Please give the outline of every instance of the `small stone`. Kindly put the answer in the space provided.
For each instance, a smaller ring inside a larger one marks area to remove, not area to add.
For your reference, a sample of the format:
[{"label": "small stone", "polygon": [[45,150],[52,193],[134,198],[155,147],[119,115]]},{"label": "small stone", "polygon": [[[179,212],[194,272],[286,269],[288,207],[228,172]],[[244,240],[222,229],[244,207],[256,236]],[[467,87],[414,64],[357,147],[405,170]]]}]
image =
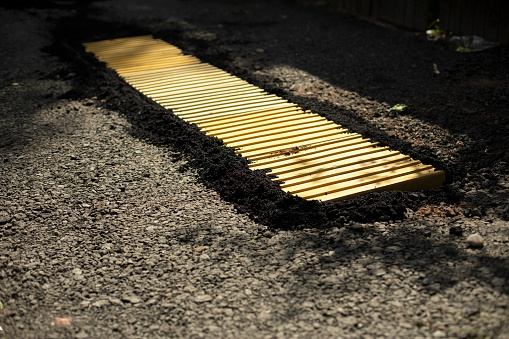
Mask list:
[{"label": "small stone", "polygon": [[80,303],[80,307],[84,308],[88,308],[90,305],[91,304],[90,301],[86,300],[84,300]]},{"label": "small stone", "polygon": [[436,292],[440,292],[441,288],[441,284],[439,283],[433,283],[428,286],[429,291],[430,290]]},{"label": "small stone", "polygon": [[75,338],[78,339],[85,339],[89,337],[89,336],[86,332],[82,330],[83,331],[81,331],[75,335]]},{"label": "small stone", "polygon": [[205,253],[201,255],[200,256],[200,260],[209,260],[211,259],[209,255]]},{"label": "small stone", "polygon": [[14,214],[13,218],[17,220],[24,220],[26,217],[27,216],[23,213],[18,213]]},{"label": "small stone", "polygon": [[12,218],[11,217],[6,211],[0,211],[0,225],[5,224],[11,221]]},{"label": "small stone", "polygon": [[150,299],[146,302],[147,307],[148,306],[153,305],[158,303],[158,300],[154,298],[152,298]]},{"label": "small stone", "polygon": [[97,307],[101,308],[101,307],[109,305],[111,303],[107,300],[99,300],[93,303],[92,304],[93,307]]},{"label": "small stone", "polygon": [[220,332],[223,330],[219,327],[214,325],[210,325],[209,327],[208,325],[208,330],[211,332]]},{"label": "small stone", "polygon": [[83,280],[84,278],[84,276],[80,275],[75,275],[73,276],[74,280]]},{"label": "small stone", "polygon": [[505,286],[506,279],[505,279],[501,277],[495,277],[491,280],[491,284],[496,287],[500,287],[500,288]]},{"label": "small stone", "polygon": [[112,297],[110,297],[109,300],[112,304],[121,305],[123,305],[123,303],[120,299]]},{"label": "small stone", "polygon": [[434,332],[433,335],[434,338],[445,338],[447,335],[444,331],[438,330]]},{"label": "small stone", "polygon": [[193,293],[194,292],[196,291],[196,287],[195,287],[192,285],[187,285],[184,287],[184,291]]},{"label": "small stone", "polygon": [[132,303],[130,304],[134,304],[141,303],[142,301],[140,298],[134,295],[127,295],[129,296],[124,296],[122,299],[122,301]]},{"label": "small stone", "polygon": [[430,277],[426,277],[420,282],[424,285],[429,285],[433,283],[433,279]]},{"label": "small stone", "polygon": [[362,224],[358,223],[352,223],[348,228],[353,231],[356,232],[361,233],[365,231],[365,229]]},{"label": "small stone", "polygon": [[71,326],[72,322],[72,318],[68,317],[64,317],[60,318],[58,317],[56,318],[55,319],[55,325],[60,327],[61,326]]},{"label": "small stone", "polygon": [[466,241],[469,246],[471,247],[480,248],[484,246],[484,240],[481,235],[480,235],[477,233],[469,235]]},{"label": "small stone", "polygon": [[271,310],[264,310],[258,314],[258,318],[260,321],[264,321],[268,320],[271,316]]},{"label": "small stone", "polygon": [[274,235],[274,233],[270,231],[265,231],[263,234],[264,237],[268,238],[272,238]]},{"label": "small stone", "polygon": [[446,216],[451,217],[456,216],[456,212],[450,207],[447,207],[444,209]]},{"label": "small stone", "polygon": [[378,277],[384,276],[386,273],[387,272],[383,269],[376,269],[371,271],[371,274]]},{"label": "small stone", "polygon": [[199,303],[203,302],[207,302],[212,300],[212,297],[209,295],[196,295],[194,300]]},{"label": "small stone", "polygon": [[469,209],[469,215],[473,217],[478,216],[478,217],[482,216],[482,212],[480,208],[476,207]]}]

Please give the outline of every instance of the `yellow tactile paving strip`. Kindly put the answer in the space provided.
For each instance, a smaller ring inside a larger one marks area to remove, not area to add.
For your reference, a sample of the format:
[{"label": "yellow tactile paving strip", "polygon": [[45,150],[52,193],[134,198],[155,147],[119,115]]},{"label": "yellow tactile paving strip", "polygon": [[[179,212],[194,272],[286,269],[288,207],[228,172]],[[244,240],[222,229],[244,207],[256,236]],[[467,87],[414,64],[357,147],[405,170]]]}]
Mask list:
[{"label": "yellow tactile paving strip", "polygon": [[152,36],[139,36],[94,42],[84,44],[85,48],[115,71],[132,86],[164,107],[172,110],[179,117],[198,126],[209,135],[222,139],[227,146],[235,148],[237,153],[250,160],[250,169],[270,169],[276,180],[281,181],[283,190],[309,200],[336,201],[357,196],[373,190],[420,190],[439,186],[445,181],[445,174],[386,147],[380,147],[358,134],[352,133],[331,121],[301,108],[223,71],[192,56],[184,55],[180,49]]}]

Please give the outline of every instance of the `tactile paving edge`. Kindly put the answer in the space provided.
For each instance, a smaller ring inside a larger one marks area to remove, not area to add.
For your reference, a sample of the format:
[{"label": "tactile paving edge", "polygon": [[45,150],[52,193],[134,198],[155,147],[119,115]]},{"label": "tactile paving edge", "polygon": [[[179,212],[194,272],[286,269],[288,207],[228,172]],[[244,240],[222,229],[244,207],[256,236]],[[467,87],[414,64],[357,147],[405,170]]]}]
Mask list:
[{"label": "tactile paving edge", "polygon": [[270,95],[261,89],[245,81],[192,56],[184,55],[180,49],[161,40],[147,35],[84,43],[87,52],[91,52],[133,87],[187,122],[195,124],[208,135],[219,137],[227,146],[235,148],[236,153],[250,160],[249,168],[269,170],[284,191],[309,200],[336,201],[351,198],[371,191],[394,190],[411,191],[439,187],[445,180],[445,173],[386,147],[381,147],[358,134],[352,133],[333,122],[274,95]]}]

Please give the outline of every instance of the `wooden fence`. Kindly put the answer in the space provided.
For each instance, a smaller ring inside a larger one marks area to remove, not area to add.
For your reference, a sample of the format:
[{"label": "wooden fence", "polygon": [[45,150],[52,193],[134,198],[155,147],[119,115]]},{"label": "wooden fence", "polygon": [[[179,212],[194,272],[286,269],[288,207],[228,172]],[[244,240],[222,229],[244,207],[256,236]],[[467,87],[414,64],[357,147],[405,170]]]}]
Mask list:
[{"label": "wooden fence", "polygon": [[509,1],[491,0],[476,1],[472,0],[442,0],[440,3],[440,27],[457,35],[477,35],[489,41],[499,42],[509,44]]},{"label": "wooden fence", "polygon": [[477,35],[489,41],[499,42],[509,44],[509,0],[379,0],[329,0],[330,4],[344,9],[350,12],[390,23],[399,26],[422,31],[426,30],[429,24],[436,19],[440,19],[439,27],[455,35]]}]

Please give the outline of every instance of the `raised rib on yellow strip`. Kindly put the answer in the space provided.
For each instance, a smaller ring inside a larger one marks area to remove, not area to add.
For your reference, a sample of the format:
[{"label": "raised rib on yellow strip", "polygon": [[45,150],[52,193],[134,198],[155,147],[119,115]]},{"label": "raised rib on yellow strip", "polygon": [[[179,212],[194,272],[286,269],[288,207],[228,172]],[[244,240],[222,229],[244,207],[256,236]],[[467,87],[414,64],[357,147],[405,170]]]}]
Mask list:
[{"label": "raised rib on yellow strip", "polygon": [[445,174],[386,147],[380,147],[358,134],[349,132],[333,122],[266,92],[224,71],[191,56],[183,55],[181,49],[148,35],[85,43],[85,48],[117,73],[132,86],[164,107],[172,110],[176,115],[189,122],[197,125],[208,135],[222,139],[227,146],[235,148],[237,153],[250,160],[250,169],[270,170],[280,182],[283,190],[310,200],[335,201],[351,198],[373,190],[418,190],[440,186],[445,180]]}]

